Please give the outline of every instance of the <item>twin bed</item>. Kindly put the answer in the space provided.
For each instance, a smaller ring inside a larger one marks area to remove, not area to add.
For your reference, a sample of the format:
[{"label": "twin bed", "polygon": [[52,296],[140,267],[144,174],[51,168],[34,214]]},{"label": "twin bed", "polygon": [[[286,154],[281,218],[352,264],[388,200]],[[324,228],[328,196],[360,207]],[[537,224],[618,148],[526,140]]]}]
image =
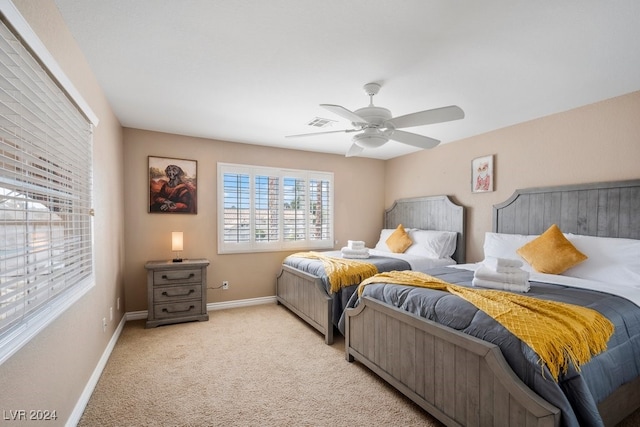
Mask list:
[{"label": "twin bed", "polygon": [[[276,279],[276,298],[278,303],[285,306],[325,336],[325,343],[333,344],[334,331],[342,314],[343,309],[359,282],[341,289],[337,292],[329,292],[326,276],[322,274],[322,265],[319,261],[311,262],[306,259],[289,258],[285,261]],[[388,230],[394,229],[401,224],[408,229],[448,231],[456,233],[455,250],[451,257],[451,263],[463,263],[465,259],[465,215],[464,208],[456,204],[447,196],[431,196],[397,200],[392,207],[385,212],[384,228]],[[378,271],[386,271],[394,260],[402,260],[401,255],[383,261],[380,253],[376,252],[376,258],[365,260],[371,262],[387,263]],[[433,261],[432,267],[442,264],[441,260],[419,259],[420,268],[426,268]],[[407,262],[403,267],[397,269],[411,269],[411,262]]]},{"label": "twin bed", "polygon": [[[634,281],[640,254],[636,240],[640,239],[640,180],[520,190],[505,202],[494,207],[493,236],[504,238],[540,235],[554,223],[565,233],[574,233],[576,245],[591,236],[630,242],[629,253],[615,253],[616,257],[627,258],[634,266],[628,299],[592,290],[561,284],[549,284],[546,277],[531,276],[531,296],[586,305],[603,313],[616,327],[606,352],[596,356],[579,371],[574,369],[554,382],[528,347],[509,334],[504,339],[504,331],[487,333],[499,329],[489,317],[456,300],[457,296],[442,297],[442,290],[405,290],[402,285],[370,284],[361,298],[354,296],[343,308],[342,322],[347,360],[360,362],[419,405],[447,425],[524,425],[529,426],[614,425],[640,407],[640,309],[634,295],[640,294],[640,282]],[[458,241],[458,263],[464,263],[464,210],[459,206],[462,220],[453,227],[452,222],[423,219],[419,229],[457,229],[463,241]],[[431,270],[428,274],[441,275],[447,282],[468,286],[473,275],[473,270],[445,267]],[[385,226],[390,228],[399,223],[411,224],[412,210],[409,204],[403,212],[392,209],[385,214]],[[393,301],[408,301],[408,295],[416,293],[421,300],[431,301],[432,306],[408,311],[413,303],[401,304]],[[313,278],[292,269],[288,274],[306,276],[327,302],[332,298],[317,277]],[[436,208],[426,210],[430,216],[453,217]],[[335,325],[325,319],[321,330],[330,344],[326,331]],[[332,319],[331,303],[324,307],[328,319]],[[291,280],[287,294],[292,294],[296,285]],[[601,262],[596,276],[608,266]],[[608,248],[601,253],[604,259],[612,249]],[[309,315],[296,308],[303,319]],[[591,264],[601,261],[597,255]],[[606,276],[597,278],[606,284]],[[304,306],[305,302],[297,301],[297,306]],[[424,317],[429,312],[432,321]]]}]

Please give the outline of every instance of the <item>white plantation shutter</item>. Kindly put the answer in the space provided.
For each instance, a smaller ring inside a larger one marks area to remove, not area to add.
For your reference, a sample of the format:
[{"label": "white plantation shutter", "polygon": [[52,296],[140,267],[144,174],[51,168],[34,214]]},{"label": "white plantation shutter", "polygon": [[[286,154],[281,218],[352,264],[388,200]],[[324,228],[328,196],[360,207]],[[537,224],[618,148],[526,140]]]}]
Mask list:
[{"label": "white plantation shutter", "polygon": [[254,180],[255,184],[255,202],[256,206],[254,219],[255,231],[255,238],[257,242],[276,242],[280,240],[280,219],[281,215],[280,208],[280,190],[279,185],[280,179],[278,176],[256,175]]},{"label": "white plantation shutter", "polygon": [[3,20],[0,30],[0,363],[8,357],[69,306],[93,284],[92,211],[91,199],[92,165],[92,125],[38,61],[7,26]]},{"label": "white plantation shutter", "polygon": [[225,175],[223,182],[223,203],[225,208],[222,214],[222,219],[224,226],[222,237],[224,242],[233,243],[243,243],[250,242],[250,220],[251,210],[250,187],[250,175],[241,173],[229,173]]},{"label": "white plantation shutter", "polygon": [[284,218],[284,241],[303,241],[307,239],[307,222],[308,206],[306,182],[303,178],[289,177],[284,177],[284,199],[285,203]]},{"label": "white plantation shutter", "polygon": [[293,249],[327,249],[333,247],[333,173],[298,170],[283,170],[274,168],[218,163],[218,253],[228,253],[270,251]]},{"label": "white plantation shutter", "polygon": [[331,192],[331,182],[321,177],[311,177],[309,184],[309,195],[310,213],[312,217],[310,224],[310,229],[309,240],[319,240],[332,239],[332,233],[329,225],[333,220],[333,210]]}]

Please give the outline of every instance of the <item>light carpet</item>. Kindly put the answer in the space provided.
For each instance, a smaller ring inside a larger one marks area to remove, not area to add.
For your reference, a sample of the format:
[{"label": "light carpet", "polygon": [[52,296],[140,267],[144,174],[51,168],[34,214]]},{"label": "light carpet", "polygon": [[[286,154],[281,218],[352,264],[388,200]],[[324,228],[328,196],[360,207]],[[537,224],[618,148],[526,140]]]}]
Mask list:
[{"label": "light carpet", "polygon": [[338,336],[332,346],[326,345],[322,336],[282,306],[268,304],[209,312],[210,321],[186,323],[144,329],[144,321],[127,322],[80,421],[79,426],[375,426],[442,426],[439,422],[385,383],[359,363],[348,363],[345,359],[343,337]]},{"label": "light carpet", "polygon": [[[290,426],[442,426],[442,424],[387,384],[361,364],[346,362],[344,351],[344,339],[338,333],[333,346],[327,346],[322,336],[282,306],[268,304],[209,312],[210,321],[178,324],[145,329],[143,320],[127,322],[80,421],[79,426]],[[622,422],[621,427],[640,426],[640,409]]]}]

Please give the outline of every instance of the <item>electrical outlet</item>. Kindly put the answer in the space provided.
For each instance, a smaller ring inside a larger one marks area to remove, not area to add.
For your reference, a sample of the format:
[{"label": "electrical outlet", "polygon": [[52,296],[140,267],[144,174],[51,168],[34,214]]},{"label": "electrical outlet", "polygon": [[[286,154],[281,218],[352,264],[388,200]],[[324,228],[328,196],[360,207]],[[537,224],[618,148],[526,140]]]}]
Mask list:
[{"label": "electrical outlet", "polygon": [[106,318],[104,318],[102,319],[103,323],[103,332],[106,332],[107,327],[107,323]]},{"label": "electrical outlet", "polygon": [[229,282],[227,281],[223,281],[222,284],[222,289],[226,290],[229,289]]}]

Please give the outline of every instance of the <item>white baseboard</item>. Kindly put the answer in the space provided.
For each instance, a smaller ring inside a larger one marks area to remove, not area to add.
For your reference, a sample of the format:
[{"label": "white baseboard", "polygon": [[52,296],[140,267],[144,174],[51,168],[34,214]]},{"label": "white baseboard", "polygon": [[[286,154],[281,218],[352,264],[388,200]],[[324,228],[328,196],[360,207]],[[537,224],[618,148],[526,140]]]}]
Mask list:
[{"label": "white baseboard", "polygon": [[[225,309],[244,307],[255,305],[276,303],[276,296],[271,296],[269,297],[264,297],[231,301],[227,302],[213,303],[207,303],[207,311],[213,311]],[[134,320],[140,320],[148,318],[148,313],[145,309],[144,311],[127,312],[125,316],[127,321]]]},{"label": "white baseboard", "polygon": [[217,303],[211,303],[207,304],[207,310],[212,311],[233,308],[243,307],[255,305],[276,303],[276,296],[271,296],[269,297],[265,297],[248,299]]},{"label": "white baseboard", "polygon": [[[85,409],[112,352],[121,334],[126,322],[132,320],[139,320],[147,318],[149,312],[145,311],[126,312],[109,342],[74,408],[74,409],[66,424],[67,427],[73,427],[77,425]],[[255,305],[276,303],[276,296],[266,297],[248,299],[217,303],[211,303],[207,304],[207,310],[211,311],[242,307]]]},{"label": "white baseboard", "polygon": [[77,425],[96,386],[109,358],[117,342],[127,320],[127,316],[125,314],[118,325],[111,338],[92,374],[65,425],[69,427],[73,427]]},{"label": "white baseboard", "polygon": [[136,320],[140,320],[147,319],[148,315],[148,310],[143,310],[145,311],[126,312],[125,317],[127,321]]}]

